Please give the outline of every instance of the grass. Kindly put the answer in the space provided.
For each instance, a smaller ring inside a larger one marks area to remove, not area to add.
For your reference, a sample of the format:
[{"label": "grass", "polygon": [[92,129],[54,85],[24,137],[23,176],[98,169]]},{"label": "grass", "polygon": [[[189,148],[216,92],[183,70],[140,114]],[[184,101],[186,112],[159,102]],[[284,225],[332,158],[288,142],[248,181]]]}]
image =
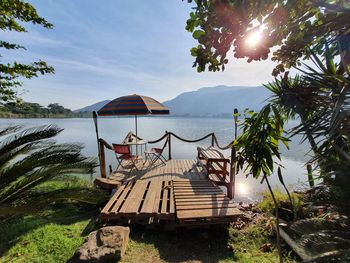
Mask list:
[{"label": "grass", "polygon": [[[268,242],[273,243],[264,222],[258,224],[250,225],[241,230],[237,230],[229,227],[213,227],[206,229],[181,229],[170,232],[157,227],[153,229],[137,226],[131,228],[130,241],[123,262],[208,262],[277,262],[277,253],[275,249],[265,253],[260,251],[260,246]],[[85,236],[97,227],[92,223],[98,215],[98,208],[79,204],[58,204],[46,207],[41,213],[8,220],[0,225],[0,262],[65,262],[71,258],[76,250],[83,242]],[[65,181],[51,182],[42,186],[41,190],[57,189],[69,186],[87,186],[87,183],[75,178]],[[285,262],[293,262],[290,258]]]}]

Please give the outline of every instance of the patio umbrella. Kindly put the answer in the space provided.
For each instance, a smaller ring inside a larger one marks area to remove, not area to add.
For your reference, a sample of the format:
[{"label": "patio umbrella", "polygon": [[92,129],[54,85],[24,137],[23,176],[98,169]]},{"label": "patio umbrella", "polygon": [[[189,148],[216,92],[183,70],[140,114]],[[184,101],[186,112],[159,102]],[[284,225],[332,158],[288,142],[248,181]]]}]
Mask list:
[{"label": "patio umbrella", "polygon": [[[135,115],[135,125],[136,139],[137,137],[137,115],[164,115],[169,114],[169,109],[156,100],[150,97],[135,94],[133,95],[123,96],[115,99],[103,106],[98,112],[99,116],[106,116],[129,115]],[[94,115],[95,127],[98,135],[97,120],[97,116]]]}]

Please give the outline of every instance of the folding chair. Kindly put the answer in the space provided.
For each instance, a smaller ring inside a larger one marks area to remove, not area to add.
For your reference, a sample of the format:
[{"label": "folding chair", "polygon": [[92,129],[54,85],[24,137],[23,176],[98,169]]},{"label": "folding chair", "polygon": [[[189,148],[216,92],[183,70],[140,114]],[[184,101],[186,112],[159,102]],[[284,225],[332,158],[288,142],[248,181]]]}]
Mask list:
[{"label": "folding chair", "polygon": [[152,148],[148,151],[145,151],[145,161],[149,160],[150,162],[149,168],[151,167],[159,160],[163,163],[161,164],[165,164],[167,160],[166,159],[163,155],[163,152],[168,142],[168,138],[167,138],[162,148]]},{"label": "folding chair", "polygon": [[123,161],[130,161],[131,165],[131,167],[130,172],[134,167],[137,171],[138,169],[136,165],[136,164],[140,157],[136,155],[132,155],[129,145],[121,144],[112,144],[114,152],[115,152],[118,163],[117,169],[118,169],[120,165],[122,168],[127,169],[125,166],[125,163],[123,166]]}]

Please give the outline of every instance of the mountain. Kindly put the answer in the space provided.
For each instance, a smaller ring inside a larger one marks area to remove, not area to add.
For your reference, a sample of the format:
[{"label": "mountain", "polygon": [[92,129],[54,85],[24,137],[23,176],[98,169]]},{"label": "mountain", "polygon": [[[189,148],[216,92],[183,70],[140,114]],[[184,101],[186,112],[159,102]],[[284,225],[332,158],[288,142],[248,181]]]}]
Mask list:
[{"label": "mountain", "polygon": [[103,100],[105,101],[101,101],[96,103],[74,111],[75,113],[86,112],[90,112],[97,111],[101,108],[106,104],[112,100]]},{"label": "mountain", "polygon": [[219,116],[232,115],[234,108],[237,108],[240,112],[247,108],[254,110],[259,110],[264,104],[264,102],[271,94],[266,88],[262,87],[222,86],[217,86],[215,87],[211,87],[201,88],[195,91],[182,93],[173,99],[162,103],[170,109],[171,115],[180,116]]}]

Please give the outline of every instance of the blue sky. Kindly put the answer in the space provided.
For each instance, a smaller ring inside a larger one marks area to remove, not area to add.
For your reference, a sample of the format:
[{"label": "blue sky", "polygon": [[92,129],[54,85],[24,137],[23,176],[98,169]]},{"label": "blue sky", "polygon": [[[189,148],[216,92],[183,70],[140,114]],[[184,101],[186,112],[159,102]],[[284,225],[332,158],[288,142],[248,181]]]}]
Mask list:
[{"label": "blue sky", "polygon": [[55,67],[56,73],[52,75],[41,76],[37,79],[25,80],[22,97],[27,101],[38,102],[44,105],[55,101],[73,110],[106,99],[112,99],[124,95],[136,93],[151,96],[161,101],[170,99],[182,92],[194,90],[203,87],[222,85],[255,86],[272,80],[271,73],[274,64],[270,61],[248,63],[244,60],[232,60],[224,72],[213,72],[198,73],[192,66],[194,60],[189,51],[196,43],[185,29],[186,22],[191,6],[186,1],[176,0],[127,0],[107,0],[101,1],[93,0],[31,0],[40,15],[56,26],[50,31],[37,26],[27,25],[29,33],[0,32],[0,38],[27,46],[27,51],[1,53],[4,60],[26,62],[42,59]]}]

